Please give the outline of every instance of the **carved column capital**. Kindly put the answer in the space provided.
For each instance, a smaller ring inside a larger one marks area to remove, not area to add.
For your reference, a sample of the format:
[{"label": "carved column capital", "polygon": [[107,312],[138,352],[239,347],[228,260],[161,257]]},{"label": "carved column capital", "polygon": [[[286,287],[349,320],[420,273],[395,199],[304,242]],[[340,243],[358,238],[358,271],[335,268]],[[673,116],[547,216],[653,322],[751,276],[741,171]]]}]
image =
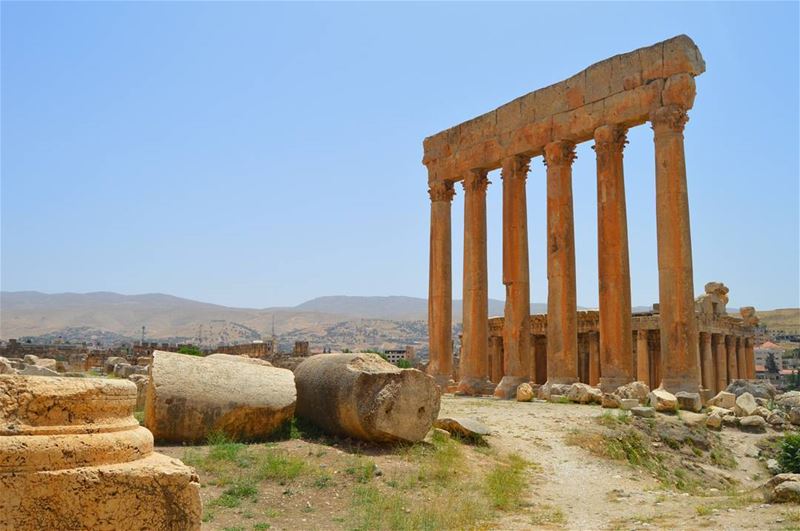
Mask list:
[{"label": "carved column capital", "polygon": [[450,201],[453,199],[455,192],[454,186],[452,182],[444,180],[429,182],[429,188],[428,192],[432,202],[439,201]]},{"label": "carved column capital", "polygon": [[570,141],[563,140],[549,143],[544,147],[544,162],[546,166],[552,166],[571,165],[576,158],[575,143]]},{"label": "carved column capital", "polygon": [[474,169],[468,171],[462,183],[465,192],[480,192],[485,193],[487,188],[490,183],[487,176],[489,171],[482,169]]},{"label": "carved column capital", "polygon": [[678,105],[667,105],[653,110],[650,114],[650,119],[653,130],[657,132],[662,131],[667,131],[677,133],[682,133],[688,120],[688,114],[686,109]]},{"label": "carved column capital", "polygon": [[526,180],[530,167],[530,157],[521,155],[516,155],[507,158],[502,161],[501,175],[503,180],[518,179]]},{"label": "carved column capital", "polygon": [[596,129],[594,133],[595,145],[591,147],[594,149],[598,156],[602,156],[614,153],[622,153],[624,147],[628,142],[626,137],[627,133],[626,129],[620,126],[614,125],[604,125]]}]

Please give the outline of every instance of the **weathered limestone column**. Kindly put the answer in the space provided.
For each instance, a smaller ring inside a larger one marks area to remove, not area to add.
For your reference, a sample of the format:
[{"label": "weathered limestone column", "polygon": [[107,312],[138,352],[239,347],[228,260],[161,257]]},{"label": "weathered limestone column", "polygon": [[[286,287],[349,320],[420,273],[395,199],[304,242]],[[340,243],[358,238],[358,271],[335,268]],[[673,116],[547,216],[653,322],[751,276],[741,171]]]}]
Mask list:
[{"label": "weathered limestone column", "polygon": [[428,373],[433,376],[440,387],[445,388],[452,379],[452,280],[451,257],[451,202],[455,192],[452,182],[441,180],[430,182],[429,189],[431,204],[428,318],[429,324],[429,362]]},{"label": "weathered limestone column", "polygon": [[488,349],[488,294],[486,218],[486,190],[489,183],[486,170],[471,170],[465,177],[463,184],[465,193],[463,290],[463,340],[460,364],[460,380],[457,390],[458,394],[476,395],[483,394],[489,385],[487,361]]},{"label": "weathered limestone column", "polygon": [[637,380],[643,382],[649,386],[651,385],[650,378],[650,364],[649,341],[649,331],[645,329],[640,329],[637,333],[637,343],[636,347],[637,355]]},{"label": "weathered limestone column", "polygon": [[698,336],[694,308],[693,272],[683,130],[688,117],[685,109],[677,105],[669,105],[657,109],[650,114],[654,133],[656,172],[657,245],[658,249],[661,360],[663,378],[660,385],[671,392],[684,391],[696,393],[700,386],[700,371],[698,365]]},{"label": "weathered limestone column", "polygon": [[577,314],[572,185],[572,163],[575,158],[575,144],[567,141],[556,141],[546,145],[544,155],[547,168],[547,246],[548,264],[547,357],[548,384],[567,384],[578,382]]},{"label": "weathered limestone column", "polygon": [[734,336],[726,335],[725,338],[725,347],[727,363],[727,384],[738,378],[738,372],[736,352],[736,340]]},{"label": "weathered limestone column", "polygon": [[590,332],[588,335],[588,365],[589,363],[588,380],[590,386],[598,386],[601,381],[601,360],[600,351],[601,343],[600,338],[602,337],[600,333],[596,332]]},{"label": "weathered limestone column", "polygon": [[515,398],[517,385],[530,381],[531,354],[530,333],[530,294],[527,216],[526,182],[530,161],[529,157],[515,156],[503,161],[502,169],[503,189],[503,282],[506,287],[506,299],[504,317],[503,345],[505,374],[493,394],[497,397],[506,399]]},{"label": "weathered limestone column", "polygon": [[594,133],[597,164],[598,265],[599,279],[599,317],[601,390],[611,393],[618,387],[632,381],[634,377],[632,346],[632,314],[626,208],[623,166],[623,150],[626,143],[625,129],[615,126],[608,125],[597,128]]},{"label": "weathered limestone column", "polygon": [[700,332],[701,356],[702,378],[702,384],[703,388],[713,391],[715,389],[713,356],[712,349],[712,341],[711,334],[707,332]]},{"label": "weathered limestone column", "polygon": [[736,354],[738,374],[738,378],[743,379],[747,379],[748,377],[747,364],[745,350],[745,338],[737,335],[736,340]]},{"label": "weathered limestone column", "polygon": [[726,388],[728,380],[727,357],[724,336],[721,334],[712,334],[712,345],[715,361],[715,391],[718,392],[722,391]]},{"label": "weathered limestone column", "polygon": [[746,373],[748,379],[755,379],[755,370],[754,347],[754,337],[746,337],[745,340]]}]

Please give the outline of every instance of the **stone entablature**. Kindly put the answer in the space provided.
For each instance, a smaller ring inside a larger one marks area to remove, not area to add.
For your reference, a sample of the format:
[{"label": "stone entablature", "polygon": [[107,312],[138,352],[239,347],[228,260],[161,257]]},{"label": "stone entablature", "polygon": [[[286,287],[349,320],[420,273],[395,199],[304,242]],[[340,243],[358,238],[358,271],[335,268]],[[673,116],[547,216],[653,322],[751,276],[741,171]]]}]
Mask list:
[{"label": "stone entablature", "polygon": [[660,43],[615,56],[595,64],[565,80],[529,93],[491,111],[426,138],[423,143],[424,152],[423,163],[429,168],[429,181],[444,180],[459,181],[467,171],[477,168],[492,170],[500,167],[503,159],[516,155],[539,156],[549,142],[568,140],[577,143],[591,140],[596,129],[607,124],[617,124],[628,128],[646,123],[652,111],[664,105],[680,105],[684,110],[692,107],[695,94],[693,77],[705,72],[705,63],[698,48],[688,36],[681,35]]}]

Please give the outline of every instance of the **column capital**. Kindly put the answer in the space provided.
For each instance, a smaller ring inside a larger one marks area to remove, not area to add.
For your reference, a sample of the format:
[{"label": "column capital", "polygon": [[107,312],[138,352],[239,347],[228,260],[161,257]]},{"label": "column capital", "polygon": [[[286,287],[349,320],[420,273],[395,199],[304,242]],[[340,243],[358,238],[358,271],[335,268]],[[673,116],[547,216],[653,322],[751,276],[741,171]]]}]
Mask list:
[{"label": "column capital", "polygon": [[544,162],[546,166],[552,166],[571,165],[576,158],[575,143],[570,141],[561,140],[547,144],[544,149]]},{"label": "column capital", "polygon": [[512,179],[526,179],[530,168],[530,157],[522,155],[515,155],[502,160],[501,175],[503,180]]},{"label": "column capital", "polygon": [[605,125],[597,128],[594,132],[595,145],[591,147],[599,154],[622,152],[627,142],[627,129],[621,126],[615,125]]},{"label": "column capital", "polygon": [[682,133],[686,124],[689,120],[687,110],[679,105],[667,105],[651,111],[650,118],[653,130],[657,132],[667,132]]},{"label": "column capital", "polygon": [[490,182],[487,176],[489,171],[482,169],[474,169],[467,172],[462,183],[465,192],[485,192]]},{"label": "column capital", "polygon": [[439,201],[451,201],[453,198],[455,193],[454,184],[450,181],[442,180],[438,180],[429,183],[429,188],[428,192],[432,202]]}]

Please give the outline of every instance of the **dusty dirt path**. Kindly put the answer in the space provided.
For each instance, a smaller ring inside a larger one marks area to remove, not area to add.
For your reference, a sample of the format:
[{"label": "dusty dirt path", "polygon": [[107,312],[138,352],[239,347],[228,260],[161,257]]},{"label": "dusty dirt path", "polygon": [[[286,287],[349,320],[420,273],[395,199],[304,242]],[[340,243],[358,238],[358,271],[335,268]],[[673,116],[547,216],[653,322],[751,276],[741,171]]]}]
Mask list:
[{"label": "dusty dirt path", "polygon": [[[737,430],[724,430],[723,438],[736,457],[739,467],[729,474],[740,482],[741,497],[737,498],[710,491],[707,496],[695,496],[665,489],[645,471],[637,470],[625,463],[596,457],[578,447],[565,445],[564,439],[570,430],[587,427],[604,411],[598,406],[588,406],[537,402],[521,403],[485,398],[464,398],[447,395],[443,398],[440,416],[468,416],[482,421],[495,432],[489,439],[491,445],[502,451],[516,452],[540,466],[532,475],[529,501],[534,512],[550,506],[560,509],[565,521],[544,525],[551,528],[588,529],[798,529],[800,516],[796,506],[766,505],[755,490],[768,476],[764,467],[756,458],[755,442],[763,436],[742,433]],[[529,514],[521,513],[508,516],[496,525],[497,529],[516,529],[542,527],[533,523]]]}]

